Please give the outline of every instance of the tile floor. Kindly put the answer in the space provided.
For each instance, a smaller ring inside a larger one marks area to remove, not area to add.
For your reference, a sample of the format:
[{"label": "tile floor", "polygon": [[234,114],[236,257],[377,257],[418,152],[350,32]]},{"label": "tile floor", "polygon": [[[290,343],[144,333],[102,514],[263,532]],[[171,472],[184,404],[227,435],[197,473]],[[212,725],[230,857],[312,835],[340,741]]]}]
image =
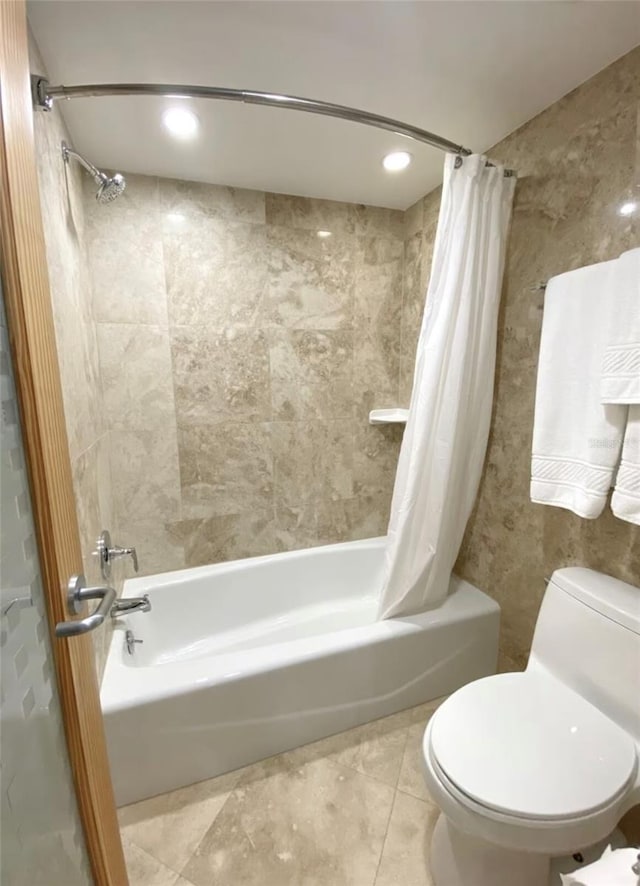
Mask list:
[{"label": "tile floor", "polygon": [[119,814],[131,886],[432,886],[427,859],[430,837],[438,812],[427,793],[420,768],[420,748],[425,725],[440,699],[294,750],[223,776],[122,808]]}]

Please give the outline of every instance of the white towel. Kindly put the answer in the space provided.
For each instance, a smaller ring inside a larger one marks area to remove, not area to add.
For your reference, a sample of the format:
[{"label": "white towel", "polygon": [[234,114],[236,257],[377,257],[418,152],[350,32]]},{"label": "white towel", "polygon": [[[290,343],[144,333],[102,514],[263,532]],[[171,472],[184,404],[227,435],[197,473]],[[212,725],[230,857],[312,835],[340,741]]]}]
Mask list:
[{"label": "white towel", "polygon": [[627,424],[624,436],[621,459],[616,478],[614,492],[611,503],[611,507],[615,516],[626,521],[640,525],[640,405],[631,405],[629,409]]},{"label": "white towel", "polygon": [[603,855],[599,860],[568,875],[560,875],[562,886],[638,886],[640,879],[633,869],[639,858],[638,849],[626,848],[613,850],[608,846]]},{"label": "white towel", "polygon": [[607,262],[571,271],[551,279],[546,290],[537,382],[532,460],[531,499],[535,502],[566,508],[585,518],[594,519],[603,511],[618,460],[627,410],[626,406],[601,403],[600,390],[603,352],[606,331],[604,321],[604,297],[615,262]]},{"label": "white towel", "polygon": [[601,390],[601,398],[603,403],[640,403],[640,247],[622,254],[615,264],[612,275],[610,296],[607,300],[607,333],[603,356],[603,364]]}]

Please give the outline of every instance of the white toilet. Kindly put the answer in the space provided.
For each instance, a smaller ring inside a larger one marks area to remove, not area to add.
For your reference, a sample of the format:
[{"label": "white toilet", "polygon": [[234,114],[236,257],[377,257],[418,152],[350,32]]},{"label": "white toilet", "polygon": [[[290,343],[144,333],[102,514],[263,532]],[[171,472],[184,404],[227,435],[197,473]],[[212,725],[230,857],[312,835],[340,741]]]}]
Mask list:
[{"label": "white toilet", "polygon": [[435,886],[546,886],[550,882],[553,857],[574,855],[608,837],[626,811],[640,801],[640,589],[589,569],[574,567],[557,570],[551,578],[540,609],[527,671],[484,678],[459,689],[441,705],[428,724],[423,741],[424,772],[428,789],[441,810],[432,841],[431,865]]}]

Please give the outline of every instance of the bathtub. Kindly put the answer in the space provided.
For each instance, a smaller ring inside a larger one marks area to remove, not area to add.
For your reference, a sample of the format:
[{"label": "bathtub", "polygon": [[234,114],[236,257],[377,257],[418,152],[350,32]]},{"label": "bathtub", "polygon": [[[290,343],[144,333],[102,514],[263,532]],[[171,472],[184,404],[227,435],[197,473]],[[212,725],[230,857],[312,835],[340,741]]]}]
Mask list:
[{"label": "bathtub", "polygon": [[[449,596],[441,607],[415,616],[375,621],[385,539],[378,538],[195,568],[126,581],[124,597],[149,593],[153,611],[119,618],[109,651],[101,695],[116,800],[120,806],[221,774],[261,759],[451,692],[470,681],[495,672],[500,612],[496,603],[465,581],[452,577]],[[129,655],[124,643],[127,628],[141,641]]]}]

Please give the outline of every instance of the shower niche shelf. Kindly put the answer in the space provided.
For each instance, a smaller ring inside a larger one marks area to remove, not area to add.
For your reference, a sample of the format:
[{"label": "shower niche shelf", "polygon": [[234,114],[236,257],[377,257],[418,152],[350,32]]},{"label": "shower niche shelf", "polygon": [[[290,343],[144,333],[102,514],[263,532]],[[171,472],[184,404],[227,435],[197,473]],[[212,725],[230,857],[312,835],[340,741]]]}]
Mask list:
[{"label": "shower niche shelf", "polygon": [[373,425],[386,424],[394,423],[395,424],[406,424],[409,413],[409,409],[399,408],[393,408],[391,409],[384,409],[374,410],[369,413],[369,423]]}]

